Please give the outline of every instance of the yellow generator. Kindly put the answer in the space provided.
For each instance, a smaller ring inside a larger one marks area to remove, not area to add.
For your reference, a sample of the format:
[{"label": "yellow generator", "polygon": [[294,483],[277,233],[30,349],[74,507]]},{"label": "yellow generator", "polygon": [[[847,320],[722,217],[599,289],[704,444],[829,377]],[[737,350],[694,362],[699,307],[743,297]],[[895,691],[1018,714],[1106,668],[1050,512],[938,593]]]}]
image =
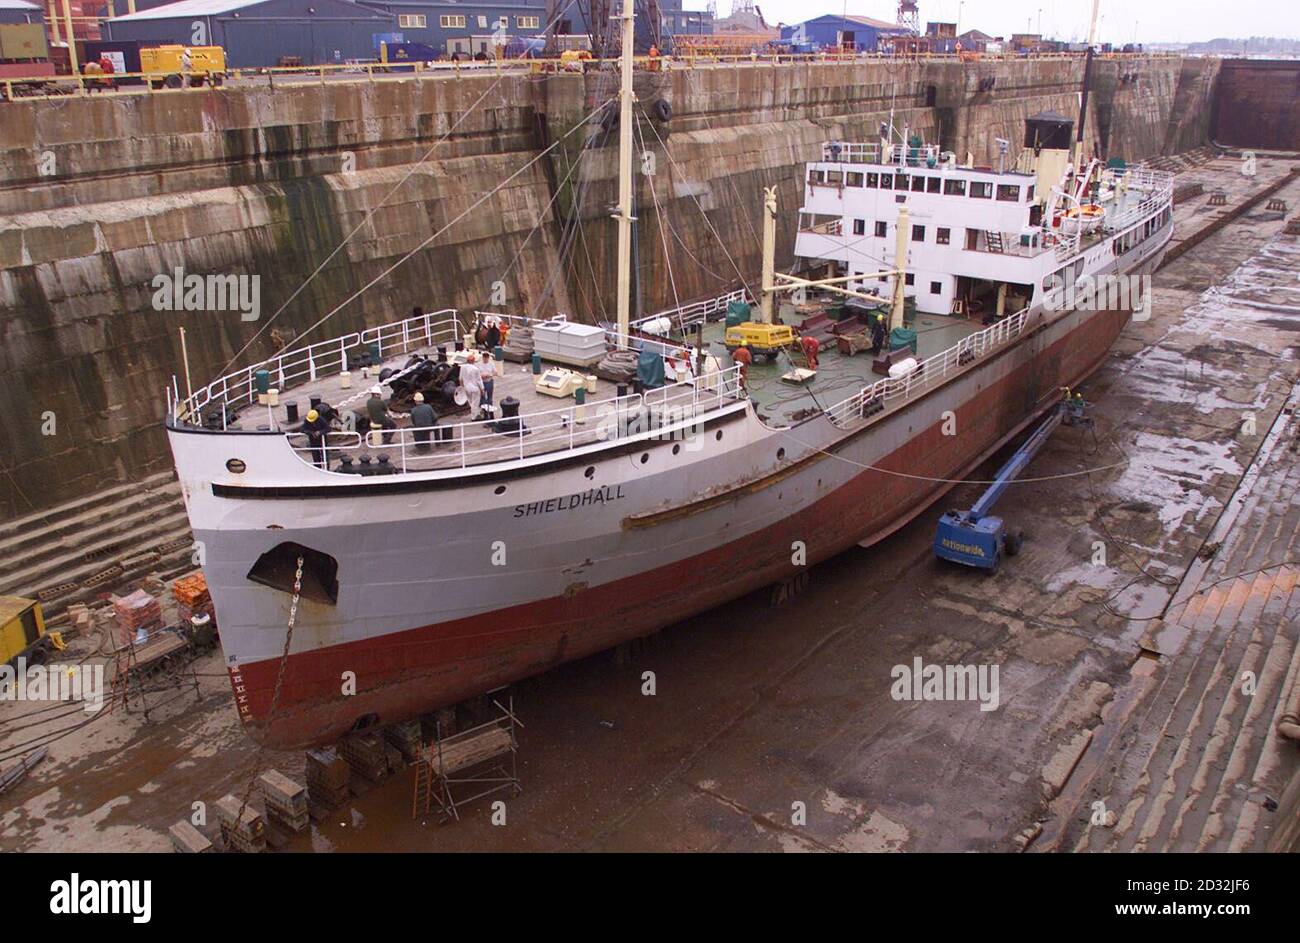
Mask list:
[{"label": "yellow generator", "polygon": [[17,596],[0,596],[0,663],[12,664],[22,655],[30,663],[39,663],[45,661],[52,644],[46,632],[41,606],[37,601]]},{"label": "yellow generator", "polygon": [[[150,85],[154,88],[181,88],[187,82],[193,87],[201,86],[206,81],[215,86],[221,85],[225,77],[226,67],[223,48],[218,46],[198,46],[164,45],[140,49],[141,72],[149,76]],[[189,69],[185,68],[183,58],[187,48],[190,55]]]},{"label": "yellow generator", "polygon": [[797,339],[792,328],[787,325],[746,321],[725,329],[724,343],[728,350],[733,352],[741,346],[747,347],[755,355],[762,355],[772,361],[780,350],[795,345]]}]

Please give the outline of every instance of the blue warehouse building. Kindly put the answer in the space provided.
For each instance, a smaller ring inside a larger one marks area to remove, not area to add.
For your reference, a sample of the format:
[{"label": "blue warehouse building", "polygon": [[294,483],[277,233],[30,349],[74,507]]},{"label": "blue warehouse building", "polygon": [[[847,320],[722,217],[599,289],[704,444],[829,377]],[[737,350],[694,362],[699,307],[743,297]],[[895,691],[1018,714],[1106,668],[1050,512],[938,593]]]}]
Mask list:
[{"label": "blue warehouse building", "polygon": [[[460,3],[453,0],[361,0],[366,6],[384,14],[393,22],[400,41],[425,45],[442,55],[458,54],[465,56],[481,52],[492,55],[495,36],[502,32],[512,40],[525,40],[543,35],[546,18],[546,0],[498,0],[486,3]],[[587,32],[578,2],[573,2],[560,13],[556,28],[558,34],[576,34]]]},{"label": "blue warehouse building", "polygon": [[24,0],[0,0],[0,24],[42,23],[44,21],[42,7]]},{"label": "blue warehouse building", "polygon": [[284,56],[297,56],[306,64],[341,63],[350,59],[368,59],[374,56],[376,37],[394,32],[393,18],[379,11],[345,0],[181,0],[101,22],[103,35],[112,42],[139,41],[144,44],[218,45],[225,49],[228,67],[237,68],[273,66]]},{"label": "blue warehouse building", "polygon": [[794,25],[781,27],[781,42],[797,48],[802,47],[802,51],[816,51],[840,49],[862,52],[877,52],[881,38],[898,35],[909,35],[909,31],[901,25],[862,16],[828,14]]},{"label": "blue warehouse building", "polygon": [[[513,41],[543,37],[547,19],[547,0],[497,0],[485,3],[457,2],[453,0],[359,0],[362,4],[389,14],[395,19],[403,41],[427,45],[443,55],[491,53],[494,33],[501,28]],[[659,0],[663,35],[712,33],[713,15],[704,11],[687,11],[682,8],[683,0]],[[576,35],[588,33],[589,0],[555,0],[556,35]],[[643,23],[644,7],[637,4],[638,23]]]},{"label": "blue warehouse building", "polygon": [[[286,56],[298,57],[305,64],[331,64],[376,58],[379,42],[423,44],[440,56],[490,54],[504,32],[514,50],[529,39],[541,43],[547,16],[547,0],[489,0],[481,3],[447,0],[189,0],[161,4],[159,0],[138,0],[137,13],[101,21],[103,37],[114,42],[136,41],[146,44],[222,45],[230,68],[270,67]],[[712,13],[682,10],[682,0],[659,0],[664,33],[712,33]],[[555,0],[557,35],[587,34],[586,16],[590,0]],[[638,3],[639,22],[644,11]]]}]

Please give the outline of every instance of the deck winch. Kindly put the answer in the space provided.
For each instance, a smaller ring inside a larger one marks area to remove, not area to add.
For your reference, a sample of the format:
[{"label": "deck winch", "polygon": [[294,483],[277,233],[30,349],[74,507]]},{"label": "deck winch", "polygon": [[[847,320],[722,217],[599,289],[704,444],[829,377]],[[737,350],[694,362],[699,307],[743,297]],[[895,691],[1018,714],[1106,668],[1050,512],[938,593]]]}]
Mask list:
[{"label": "deck winch", "polygon": [[989,513],[1011,482],[1019,476],[1045,444],[1058,424],[1075,425],[1087,423],[1085,412],[1087,405],[1081,396],[1066,389],[1061,402],[1031,436],[999,470],[990,486],[969,510],[947,510],[939,521],[934,542],[935,553],[941,559],[990,571],[996,569],[1003,555],[1014,556],[1019,552],[1023,539],[1020,533],[1008,533],[1003,519]]}]

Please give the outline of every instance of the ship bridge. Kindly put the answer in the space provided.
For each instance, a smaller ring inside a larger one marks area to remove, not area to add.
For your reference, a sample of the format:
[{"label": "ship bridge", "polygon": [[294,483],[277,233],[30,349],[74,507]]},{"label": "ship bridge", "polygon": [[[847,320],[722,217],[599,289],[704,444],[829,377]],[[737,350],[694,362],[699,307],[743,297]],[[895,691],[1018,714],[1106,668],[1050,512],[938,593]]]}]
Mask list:
[{"label": "ship bridge", "polygon": [[[1130,251],[1171,219],[1172,175],[1142,168],[1104,169],[1095,161],[1076,183],[1046,192],[1035,169],[1027,166],[998,167],[958,166],[953,155],[934,146],[830,141],[823,144],[821,160],[808,163],[794,252],[810,272],[834,276],[879,272],[894,267],[899,211],[906,207],[908,221],[905,293],[921,312],[944,315],[996,310],[998,317],[1034,304],[1045,278],[1090,251],[1097,266],[1104,262],[1102,250],[1091,251],[1113,237],[1112,261]],[[873,275],[848,287],[879,292],[889,275]]]}]

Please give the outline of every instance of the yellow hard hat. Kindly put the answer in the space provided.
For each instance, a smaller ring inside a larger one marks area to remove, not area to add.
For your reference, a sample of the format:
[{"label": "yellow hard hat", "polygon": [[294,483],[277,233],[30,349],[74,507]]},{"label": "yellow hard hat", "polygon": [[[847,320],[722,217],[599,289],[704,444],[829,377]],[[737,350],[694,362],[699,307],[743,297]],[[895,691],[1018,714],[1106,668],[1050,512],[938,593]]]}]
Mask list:
[{"label": "yellow hard hat", "polygon": [[306,417],[307,421],[314,421],[319,418],[319,414],[317,410],[313,409],[307,413]]}]

